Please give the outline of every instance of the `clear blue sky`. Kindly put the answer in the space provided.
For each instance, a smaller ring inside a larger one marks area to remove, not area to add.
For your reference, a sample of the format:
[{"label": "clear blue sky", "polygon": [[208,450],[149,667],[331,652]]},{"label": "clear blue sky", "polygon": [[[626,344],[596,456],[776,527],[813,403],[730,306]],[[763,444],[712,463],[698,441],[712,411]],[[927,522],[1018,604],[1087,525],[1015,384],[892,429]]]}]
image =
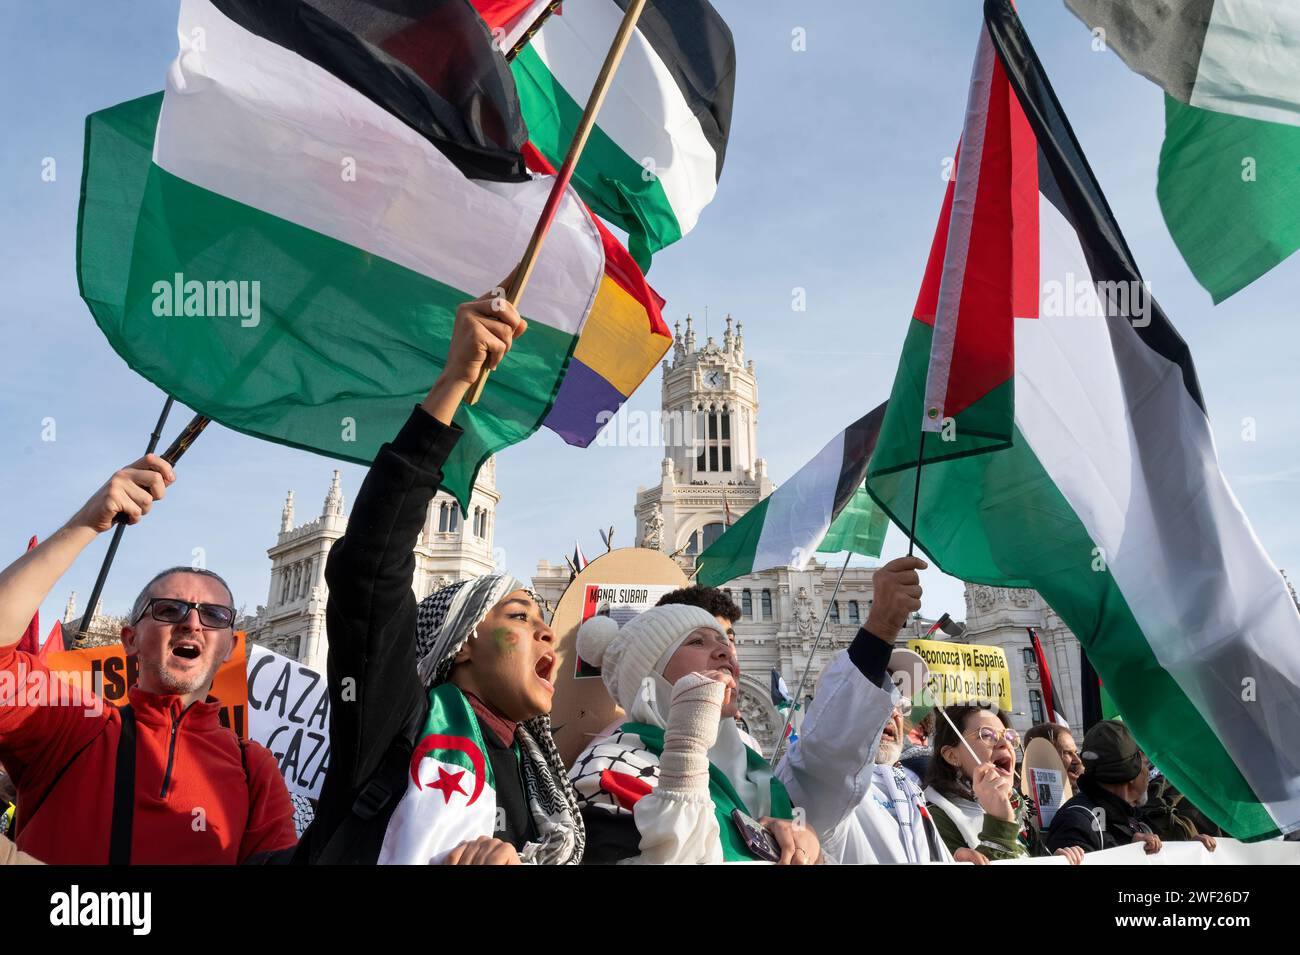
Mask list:
[{"label": "clear blue sky", "polygon": [[[736,35],[739,63],[734,127],[720,192],[693,234],[657,258],[650,279],[668,300],[668,321],[710,310],[710,331],[719,335],[726,311],[742,321],[760,381],[760,449],[775,480],[785,479],[839,429],[887,396],[941,200],[941,164],[956,143],[980,21],[979,2],[851,0],[714,0]],[[164,397],[111,352],[76,293],[74,244],[84,118],[89,112],[160,88],[175,47],[176,3],[160,0],[102,3],[51,0],[14,6],[0,42],[5,88],[0,165],[0,285],[5,291],[0,429],[8,452],[0,457],[0,553],[17,555],[32,533],[48,536],[117,467],[140,454]],[[1113,54],[1092,52],[1088,31],[1055,0],[1019,5],[1037,49],[1149,283],[1193,351],[1212,418],[1223,468],[1274,563],[1300,573],[1298,400],[1300,261],[1289,261],[1217,309],[1194,282],[1168,236],[1153,193],[1163,126],[1161,91],[1125,68]],[[296,489],[299,521],[317,514],[336,466],[349,504],[363,470],[212,427],[188,455],[165,504],[127,533],[105,595],[105,609],[121,612],[150,573],[204,549],[208,566],[226,575],[249,610],[268,599],[269,560],[286,489]],[[499,456],[500,507],[495,538],[510,571],[527,578],[540,557],[559,561],[578,538],[589,556],[601,550],[597,528],[614,524],[619,545],[632,543],[634,490],[658,480],[661,449],[606,447],[576,450],[543,432]],[[86,552],[41,608],[46,629],[74,588],[84,603],[108,540]],[[928,574],[925,612],[964,614],[960,584]],[[658,374],[630,402],[634,410],[658,407]],[[792,312],[791,289],[807,289],[808,311]],[[45,156],[58,163],[55,182],[40,179]],[[792,51],[793,29],[806,30],[807,52]],[[190,416],[177,407],[164,443]],[[41,440],[46,418],[55,419],[56,441]],[[1241,439],[1246,417],[1255,419],[1255,441]],[[885,556],[905,547],[895,530]]]}]

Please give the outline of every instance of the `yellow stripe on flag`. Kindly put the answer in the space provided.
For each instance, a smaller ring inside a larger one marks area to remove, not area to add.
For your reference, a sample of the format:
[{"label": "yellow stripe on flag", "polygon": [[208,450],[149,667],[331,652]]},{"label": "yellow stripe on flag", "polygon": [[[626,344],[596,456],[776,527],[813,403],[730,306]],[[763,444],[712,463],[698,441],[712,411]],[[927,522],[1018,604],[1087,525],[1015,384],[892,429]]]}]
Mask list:
[{"label": "yellow stripe on flag", "polygon": [[640,303],[607,275],[602,282],[587,321],[581,333],[574,357],[608,381],[625,396],[629,396],[645,379],[671,346],[672,338],[652,333],[647,313]]}]

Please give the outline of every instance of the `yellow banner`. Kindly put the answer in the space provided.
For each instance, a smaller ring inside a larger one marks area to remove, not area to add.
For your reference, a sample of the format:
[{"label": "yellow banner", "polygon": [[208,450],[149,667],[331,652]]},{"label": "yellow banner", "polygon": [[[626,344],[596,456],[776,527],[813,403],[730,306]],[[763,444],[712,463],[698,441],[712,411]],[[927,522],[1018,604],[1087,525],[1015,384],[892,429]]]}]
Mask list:
[{"label": "yellow banner", "polygon": [[972,702],[994,704],[1009,715],[1012,711],[1010,671],[1004,651],[999,647],[918,639],[906,641],[906,647],[922,657],[930,671],[930,691],[924,702],[945,707]]}]

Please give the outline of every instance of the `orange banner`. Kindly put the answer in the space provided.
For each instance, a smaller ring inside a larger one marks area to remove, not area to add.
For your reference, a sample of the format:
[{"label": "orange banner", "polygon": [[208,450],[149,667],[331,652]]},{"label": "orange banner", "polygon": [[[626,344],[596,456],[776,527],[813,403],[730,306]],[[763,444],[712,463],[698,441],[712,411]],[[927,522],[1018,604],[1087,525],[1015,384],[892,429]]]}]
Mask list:
[{"label": "orange banner", "polygon": [[[104,700],[115,705],[126,703],[129,688],[136,683],[140,665],[136,657],[127,657],[121,643],[68,651],[49,651],[44,661],[51,671],[82,674],[81,679],[92,681],[90,685],[102,685]],[[220,720],[223,725],[233,729],[242,738],[248,738],[246,656],[245,633],[236,631],[236,645],[231,657],[219,670],[213,684],[211,695],[221,703]]]}]

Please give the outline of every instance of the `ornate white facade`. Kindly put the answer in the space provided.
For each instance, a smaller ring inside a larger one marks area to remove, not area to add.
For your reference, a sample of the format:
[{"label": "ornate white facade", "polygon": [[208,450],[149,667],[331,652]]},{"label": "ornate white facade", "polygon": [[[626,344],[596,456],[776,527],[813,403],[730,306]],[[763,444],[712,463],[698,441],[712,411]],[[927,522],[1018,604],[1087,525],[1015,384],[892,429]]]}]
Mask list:
[{"label": "ornate white facade", "polygon": [[[327,590],[324,578],[325,563],[330,547],[345,532],[347,524],[339,470],[335,472],[320,515],[308,523],[295,526],[294,492],[290,490],[282,513],[280,530],[275,544],[267,552],[273,563],[267,605],[258,607],[255,619],[244,625],[252,641],[324,672],[327,647],[325,617]],[[414,552],[417,566],[413,589],[418,600],[445,584],[491,572],[495,565],[492,541],[495,528],[495,511],[500,499],[495,483],[495,458],[490,458],[480,471],[472,493],[468,519],[462,519],[456,500],[440,491],[432,501]]]},{"label": "ornate white facade", "polygon": [[967,631],[963,639],[969,643],[997,646],[1003,649],[1009,663],[1013,703],[1012,724],[1022,733],[1036,723],[1052,720],[1044,705],[1039,669],[1033,654],[1027,628],[1032,627],[1038,634],[1050,672],[1058,709],[1071,725],[1081,744],[1082,702],[1079,643],[1073,634],[1036,591],[1025,589],[1008,589],[970,584],[965,587]]}]

